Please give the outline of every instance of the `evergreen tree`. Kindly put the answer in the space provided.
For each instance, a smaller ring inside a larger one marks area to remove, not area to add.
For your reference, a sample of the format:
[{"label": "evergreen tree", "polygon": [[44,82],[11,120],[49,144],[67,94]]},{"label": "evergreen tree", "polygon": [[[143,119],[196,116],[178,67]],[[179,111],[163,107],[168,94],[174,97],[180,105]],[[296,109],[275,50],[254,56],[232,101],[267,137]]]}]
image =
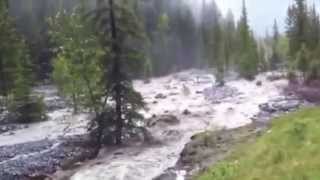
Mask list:
[{"label": "evergreen tree", "polygon": [[297,68],[301,73],[302,71],[302,75],[305,81],[307,78],[307,74],[309,69],[310,53],[307,48],[305,44],[303,44],[299,52],[298,51],[296,62],[297,60]]},{"label": "evergreen tree", "polygon": [[312,9],[311,7],[309,18],[309,22],[308,41],[309,46],[308,46],[311,51],[315,51],[315,50],[320,42],[320,18],[318,12],[317,12],[315,4],[313,4]]},{"label": "evergreen tree", "polygon": [[18,34],[13,24],[13,22],[10,18],[7,9],[9,4],[5,4],[4,1],[0,1],[0,101],[1,101],[0,105],[4,106],[11,112],[9,113],[15,114],[15,120],[18,122],[25,123],[35,121],[40,121],[45,119],[43,105],[41,100],[37,97],[31,96],[32,76],[32,65],[29,54],[28,48],[25,42],[22,37]]},{"label": "evergreen tree", "polygon": [[241,14],[240,20],[238,24],[239,40],[238,38],[240,48],[239,49],[239,55],[240,59],[238,63],[238,67],[240,75],[245,78],[248,79],[254,79],[254,77],[258,72],[259,59],[257,43],[256,42],[248,24],[247,10],[246,7],[245,1],[243,1],[242,16]]},{"label": "evergreen tree", "polygon": [[306,1],[304,0],[295,0],[295,4],[288,8],[287,27],[287,35],[289,39],[289,56],[293,58],[295,58],[296,53],[301,49],[302,45],[307,43],[307,33],[308,23],[307,8]]},{"label": "evergreen tree", "polygon": [[[116,144],[122,144],[123,133],[124,129],[129,130],[136,126],[136,121],[143,119],[137,111],[144,106],[142,96],[134,90],[130,76],[130,71],[133,65],[140,65],[139,62],[143,60],[143,56],[139,51],[139,40],[144,38],[143,31],[140,26],[135,15],[132,10],[125,1],[118,1],[108,0],[108,4],[105,4],[96,10],[94,19],[95,19],[104,50],[106,54],[103,60],[104,75],[103,75],[104,93],[106,99],[114,103],[109,103],[102,113],[93,121],[91,127],[97,140],[98,146],[101,146],[105,130],[106,131],[110,131],[114,138],[112,138]],[[139,66],[135,66],[135,69],[139,69]]]},{"label": "evergreen tree", "polygon": [[[206,5],[205,0],[203,0],[202,3],[203,4],[201,18],[201,22],[200,26],[203,45],[202,51],[203,57],[206,61],[205,65],[206,64],[207,64],[214,61],[211,60],[215,58],[212,57],[212,51],[214,44],[213,46],[214,31],[215,26],[218,21],[220,17],[216,17],[220,15],[220,14],[219,10],[215,2],[216,1],[211,1],[210,3]],[[215,30],[218,32],[220,27]],[[213,65],[212,62],[211,65]]]},{"label": "evergreen tree", "polygon": [[191,11],[184,1],[179,1],[181,4],[177,10],[171,13],[172,19],[171,17],[170,26],[175,33],[172,33],[173,38],[172,39],[176,41],[176,49],[174,49],[175,45],[171,45],[171,50],[172,48],[171,54],[175,55],[170,59],[175,59],[175,64],[176,70],[179,70],[193,67],[195,64],[195,59],[197,55],[197,49],[196,24],[193,16]]},{"label": "evergreen tree", "polygon": [[280,37],[278,27],[276,19],[274,22],[273,29],[272,46],[272,53],[270,61],[270,68],[271,70],[275,70],[279,67],[280,63],[280,57],[278,51],[279,39]]},{"label": "evergreen tree", "polygon": [[226,70],[228,70],[230,65],[233,64],[233,59],[235,55],[236,47],[236,30],[234,17],[232,11],[229,10],[225,19],[225,24],[223,29],[224,33],[222,34],[224,34],[223,38],[224,38],[225,45],[224,49],[225,53],[225,58]]},{"label": "evergreen tree", "polygon": [[225,44],[222,31],[223,31],[220,16],[217,11],[213,16],[214,20],[214,26],[212,30],[211,47],[211,51],[210,60],[209,64],[214,68],[215,68],[215,74],[217,82],[220,86],[224,84],[225,66],[226,59],[225,58]]},{"label": "evergreen tree", "polygon": [[239,23],[238,22],[238,26],[240,45],[240,51],[242,52],[246,52],[250,46],[250,29],[248,23],[248,17],[246,5],[245,0],[243,0],[242,12]]}]

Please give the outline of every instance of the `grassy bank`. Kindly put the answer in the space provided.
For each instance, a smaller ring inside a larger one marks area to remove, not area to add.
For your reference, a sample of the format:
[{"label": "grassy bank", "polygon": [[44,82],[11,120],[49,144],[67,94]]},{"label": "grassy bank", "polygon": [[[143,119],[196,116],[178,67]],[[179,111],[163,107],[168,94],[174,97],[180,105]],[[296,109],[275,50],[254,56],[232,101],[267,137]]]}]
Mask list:
[{"label": "grassy bank", "polygon": [[304,109],[299,111],[279,118],[273,122],[272,127],[267,133],[258,139],[256,143],[248,145],[244,145],[237,150],[233,155],[224,161],[213,167],[206,172],[195,179],[200,180],[284,180],[320,180],[320,107]]}]

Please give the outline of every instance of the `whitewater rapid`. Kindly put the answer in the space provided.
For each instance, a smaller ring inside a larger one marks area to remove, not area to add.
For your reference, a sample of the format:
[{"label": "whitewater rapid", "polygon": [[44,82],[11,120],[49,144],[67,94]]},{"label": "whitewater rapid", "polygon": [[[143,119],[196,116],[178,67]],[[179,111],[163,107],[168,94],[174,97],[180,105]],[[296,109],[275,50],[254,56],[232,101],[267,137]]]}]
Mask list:
[{"label": "whitewater rapid", "polygon": [[[169,168],[175,165],[181,152],[186,144],[194,134],[208,130],[219,129],[224,128],[228,129],[240,127],[251,123],[253,117],[259,113],[259,105],[273,100],[283,96],[281,92],[283,88],[287,85],[287,81],[283,79],[271,82],[267,80],[268,73],[259,75],[256,80],[251,82],[241,79],[235,79],[229,81],[225,84],[238,92],[217,102],[207,99],[203,90],[213,88],[214,76],[204,71],[196,70],[189,70],[159,78],[152,79],[150,84],[146,84],[142,81],[134,81],[134,87],[142,94],[147,105],[147,110],[141,111],[144,116],[148,118],[165,114],[176,116],[180,121],[178,125],[158,126],[148,128],[154,138],[158,139],[162,143],[154,145],[132,145],[119,148],[110,148],[106,153],[101,153],[97,159],[87,162],[79,168],[71,178],[71,180],[151,180],[159,175]],[[4,146],[45,139],[55,139],[61,136],[80,134],[86,133],[86,124],[90,118],[90,114],[84,113],[74,115],[71,109],[66,106],[48,112],[49,121],[28,125],[27,128],[6,133],[0,135],[0,146]],[[49,102],[55,99],[59,99],[57,91],[53,86],[48,86],[37,90],[38,93],[43,95],[45,102]],[[178,176],[177,180],[183,180],[184,172],[177,172]],[[257,86],[257,81],[261,81],[262,86]],[[160,93],[162,98],[156,98]],[[190,114],[182,113],[187,110]]]},{"label": "whitewater rapid", "polygon": [[[249,124],[254,116],[259,113],[259,105],[268,102],[281,96],[281,91],[287,84],[287,80],[280,80],[271,82],[267,80],[267,74],[262,74],[258,76],[256,80],[251,82],[244,80],[233,80],[225,84],[239,91],[235,96],[231,96],[218,103],[213,103],[203,96],[203,89],[213,88],[214,77],[211,75],[202,71],[195,70],[191,70],[164,77],[152,79],[151,84],[146,84],[142,81],[135,81],[134,86],[143,96],[148,105],[149,110],[142,113],[147,117],[154,115],[169,114],[177,116],[181,122],[177,125],[151,129],[152,135],[163,142],[161,145],[148,147],[132,146],[123,148],[100,156],[96,162],[84,166],[76,173],[72,176],[71,180],[151,180],[165,171],[166,169],[175,165],[184,146],[190,139],[191,135],[207,130],[226,128],[227,129],[235,128]],[[183,180],[184,172],[179,172],[176,180]],[[158,99],[154,98],[160,93],[166,98]],[[183,89],[185,85],[191,92],[186,94]],[[183,115],[184,110],[191,111],[190,115]],[[257,80],[262,82],[261,86],[256,85]]]}]

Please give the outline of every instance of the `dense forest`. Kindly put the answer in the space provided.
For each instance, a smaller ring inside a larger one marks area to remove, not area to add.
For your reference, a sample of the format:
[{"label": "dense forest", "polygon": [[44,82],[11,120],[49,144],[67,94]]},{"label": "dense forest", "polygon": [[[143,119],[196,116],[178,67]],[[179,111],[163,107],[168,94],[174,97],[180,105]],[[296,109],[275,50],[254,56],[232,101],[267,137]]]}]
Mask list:
[{"label": "dense forest", "polygon": [[[134,82],[141,79],[146,86],[155,79],[191,69],[204,70],[213,76],[215,80],[211,82],[213,88],[224,88],[231,75],[254,83],[258,76],[267,72],[282,72],[292,88],[311,87],[318,87],[320,76],[320,17],[316,5],[309,5],[306,0],[296,0],[287,8],[286,31],[281,33],[278,27],[279,23],[275,18],[272,31],[261,36],[255,34],[254,27],[250,27],[249,16],[245,1],[243,1],[241,15],[238,19],[230,11],[224,15],[215,2],[202,0],[201,12],[195,14],[190,7],[190,3],[184,0],[101,0],[89,1],[81,0],[0,0],[0,114],[5,114],[5,118],[15,123],[33,123],[48,120],[48,112],[45,102],[45,98],[35,91],[38,86],[53,85],[58,88],[58,93],[72,109],[72,114],[91,113],[87,128],[87,131],[95,148],[95,156],[106,145],[118,145],[125,144],[130,136],[141,130],[145,136],[150,135],[141,124],[145,119],[143,111],[148,111],[148,104],[145,100],[145,95],[135,88]],[[190,94],[190,89],[183,84],[184,94]],[[257,86],[261,86],[262,81],[258,79]],[[310,91],[302,95],[309,97]],[[189,114],[186,109],[183,114]],[[312,93],[318,94],[315,89]]]}]

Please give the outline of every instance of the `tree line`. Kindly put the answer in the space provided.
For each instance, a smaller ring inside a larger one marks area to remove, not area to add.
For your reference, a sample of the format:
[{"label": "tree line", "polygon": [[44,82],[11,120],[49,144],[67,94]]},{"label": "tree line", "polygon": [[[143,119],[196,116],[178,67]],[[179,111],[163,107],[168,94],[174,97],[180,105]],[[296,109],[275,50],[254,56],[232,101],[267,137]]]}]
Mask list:
[{"label": "tree line", "polygon": [[289,40],[289,48],[288,52],[289,60],[288,64],[289,68],[290,74],[291,79],[296,79],[297,75],[297,71],[301,72],[302,79],[307,84],[314,80],[319,79],[320,75],[320,22],[319,13],[317,12],[315,4],[309,6],[305,0],[295,0],[293,5],[288,8],[288,16],[286,21],[287,27],[286,34]]},{"label": "tree line", "polygon": [[0,72],[0,112],[12,112],[12,120],[16,122],[23,123],[35,121],[40,121],[46,118],[43,105],[41,98],[32,94],[33,79],[34,77],[32,71],[33,63],[30,56],[30,52],[27,44],[23,37],[16,31],[15,25],[8,12],[8,1],[0,1]]}]

